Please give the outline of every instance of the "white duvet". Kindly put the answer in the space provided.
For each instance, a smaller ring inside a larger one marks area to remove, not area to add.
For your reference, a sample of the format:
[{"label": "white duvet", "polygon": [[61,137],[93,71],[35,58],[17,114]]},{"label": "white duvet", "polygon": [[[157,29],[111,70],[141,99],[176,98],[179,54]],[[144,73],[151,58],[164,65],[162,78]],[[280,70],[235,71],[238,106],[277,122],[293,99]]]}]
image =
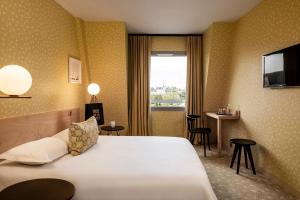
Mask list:
[{"label": "white duvet", "polygon": [[193,147],[186,139],[170,137],[150,137],[100,136],[97,144],[81,155],[75,157],[67,155],[51,163],[40,166],[28,166],[5,161],[0,163],[0,190],[12,184],[22,181],[37,178],[60,178],[72,182],[76,188],[74,200],[213,200],[217,199],[213,191],[204,168]]}]

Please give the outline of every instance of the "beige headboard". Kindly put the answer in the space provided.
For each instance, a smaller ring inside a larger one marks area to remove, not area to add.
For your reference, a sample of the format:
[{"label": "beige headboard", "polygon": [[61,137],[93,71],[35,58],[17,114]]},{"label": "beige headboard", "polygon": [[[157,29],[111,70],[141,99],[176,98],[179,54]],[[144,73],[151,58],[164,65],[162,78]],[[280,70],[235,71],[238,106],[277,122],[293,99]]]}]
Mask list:
[{"label": "beige headboard", "polygon": [[18,145],[31,141],[39,139],[44,137],[51,136],[62,130],[67,128],[73,122],[78,122],[80,118],[79,108],[66,110],[49,112],[29,115],[9,118],[0,119],[0,153],[5,151]]}]

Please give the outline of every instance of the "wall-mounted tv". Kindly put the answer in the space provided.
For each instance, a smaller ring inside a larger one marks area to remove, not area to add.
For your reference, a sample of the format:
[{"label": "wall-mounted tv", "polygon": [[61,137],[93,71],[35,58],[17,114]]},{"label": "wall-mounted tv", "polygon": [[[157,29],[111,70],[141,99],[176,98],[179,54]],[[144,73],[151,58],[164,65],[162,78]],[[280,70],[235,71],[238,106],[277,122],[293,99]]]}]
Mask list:
[{"label": "wall-mounted tv", "polygon": [[263,87],[277,88],[280,87],[289,87],[300,86],[300,44],[292,46],[263,56]]}]

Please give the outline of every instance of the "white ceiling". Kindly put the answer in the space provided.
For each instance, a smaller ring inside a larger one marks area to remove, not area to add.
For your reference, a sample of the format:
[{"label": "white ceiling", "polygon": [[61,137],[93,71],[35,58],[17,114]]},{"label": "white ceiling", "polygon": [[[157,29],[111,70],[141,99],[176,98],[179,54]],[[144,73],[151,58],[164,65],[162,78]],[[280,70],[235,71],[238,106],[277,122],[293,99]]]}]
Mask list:
[{"label": "white ceiling", "polygon": [[201,33],[205,31],[212,22],[227,21],[234,21],[245,14],[262,0],[54,0],[73,15],[81,18],[87,21],[124,21],[127,25],[127,29],[129,33],[145,33],[176,34]]}]

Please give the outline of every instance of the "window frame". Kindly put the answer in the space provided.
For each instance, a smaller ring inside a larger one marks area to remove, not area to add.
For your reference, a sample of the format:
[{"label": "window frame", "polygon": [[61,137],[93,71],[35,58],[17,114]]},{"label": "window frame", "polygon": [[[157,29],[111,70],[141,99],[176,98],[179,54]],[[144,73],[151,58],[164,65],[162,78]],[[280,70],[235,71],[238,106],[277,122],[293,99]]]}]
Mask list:
[{"label": "window frame", "polygon": [[185,111],[186,107],[180,106],[166,107],[160,106],[162,107],[156,107],[150,106],[151,111]]},{"label": "window frame", "polygon": [[[186,51],[151,51],[151,57],[187,57]],[[150,94],[150,99],[149,97],[150,103],[150,110],[153,111],[185,111],[186,109],[186,104],[185,102],[185,106],[151,106],[151,91]],[[151,83],[151,78],[150,80],[150,85]],[[186,69],[187,71],[187,68]]]}]

